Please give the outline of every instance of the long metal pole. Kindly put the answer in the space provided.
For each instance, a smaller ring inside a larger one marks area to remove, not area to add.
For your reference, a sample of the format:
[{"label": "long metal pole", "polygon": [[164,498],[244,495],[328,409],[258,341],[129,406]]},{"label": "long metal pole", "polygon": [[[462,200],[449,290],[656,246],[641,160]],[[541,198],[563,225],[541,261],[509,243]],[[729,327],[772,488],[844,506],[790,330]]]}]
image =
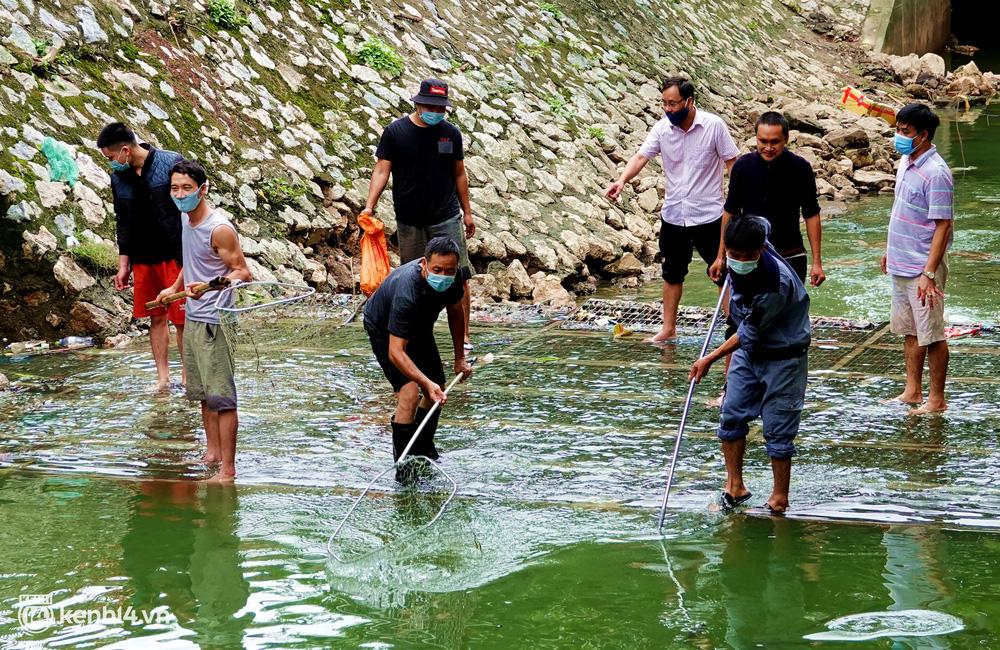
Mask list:
[{"label": "long metal pole", "polygon": [[[667,503],[681,444],[682,438],[696,383],[693,379],[689,385],[686,399],[678,429],[666,485],[662,499],[658,522],[658,532],[662,533]],[[730,283],[728,273],[720,292],[718,301],[698,358],[704,357],[710,344],[722,305]]]}]

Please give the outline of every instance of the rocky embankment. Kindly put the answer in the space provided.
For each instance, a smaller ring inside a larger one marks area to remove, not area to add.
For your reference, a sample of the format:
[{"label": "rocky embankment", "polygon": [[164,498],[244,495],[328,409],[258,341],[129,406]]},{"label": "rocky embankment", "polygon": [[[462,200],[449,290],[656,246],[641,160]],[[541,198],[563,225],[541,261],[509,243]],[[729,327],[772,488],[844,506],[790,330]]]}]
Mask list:
[{"label": "rocky embankment", "polygon": [[[862,2],[838,0],[835,12],[812,1],[744,0],[461,1],[399,3],[380,0],[213,0],[183,4],[130,0],[94,4],[84,0],[0,0],[0,333],[13,340],[69,333],[105,335],[128,328],[130,295],[110,287],[116,253],[108,172],[92,143],[103,123],[124,119],[149,141],[203,161],[210,170],[212,200],[231,214],[257,278],[309,283],[325,291],[353,290],[357,275],[358,230],[354,218],[366,195],[375,144],[383,126],[409,109],[409,98],[421,78],[435,74],[451,82],[457,107],[451,119],[467,134],[466,159],[479,231],[469,245],[478,272],[474,287],[480,300],[528,299],[558,304],[594,289],[600,278],[633,286],[653,263],[663,179],[655,163],[613,205],[601,193],[661,114],[657,79],[669,72],[686,72],[697,81],[699,105],[725,116],[739,142],[748,139],[755,114],[772,107],[787,112],[795,127],[792,146],[815,163],[823,196],[845,201],[870,192],[890,191],[893,156],[885,123],[849,114],[838,106],[840,88],[852,83],[880,97],[911,81],[892,61],[864,54],[854,43]],[[74,183],[56,180],[49,158],[53,145],[67,147],[80,172]],[[943,95],[955,83],[938,74],[932,82],[921,70],[911,83]],[[390,196],[380,204],[379,215],[394,232]],[[997,79],[979,75],[981,94]]]}]

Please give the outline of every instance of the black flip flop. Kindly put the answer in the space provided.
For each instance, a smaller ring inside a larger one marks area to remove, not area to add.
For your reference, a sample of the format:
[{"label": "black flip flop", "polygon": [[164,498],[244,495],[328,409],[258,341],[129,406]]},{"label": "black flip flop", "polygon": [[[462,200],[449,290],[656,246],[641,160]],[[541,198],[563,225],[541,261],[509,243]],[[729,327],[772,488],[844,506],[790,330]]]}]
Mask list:
[{"label": "black flip flop", "polygon": [[780,517],[784,517],[786,511],[779,511],[773,508],[769,503],[765,502],[763,506],[764,509],[769,516]]},{"label": "black flip flop", "polygon": [[723,510],[732,510],[744,504],[752,498],[752,494],[748,492],[748,493],[737,498],[722,490],[720,497],[720,503]]}]

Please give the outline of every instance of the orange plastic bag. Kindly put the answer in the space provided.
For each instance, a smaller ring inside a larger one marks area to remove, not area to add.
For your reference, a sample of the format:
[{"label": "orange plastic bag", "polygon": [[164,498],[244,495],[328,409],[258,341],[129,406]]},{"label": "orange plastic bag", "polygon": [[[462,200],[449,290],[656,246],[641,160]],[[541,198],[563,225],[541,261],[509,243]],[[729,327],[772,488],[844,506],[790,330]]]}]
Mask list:
[{"label": "orange plastic bag", "polygon": [[387,244],[382,221],[366,213],[358,216],[358,223],[364,232],[360,240],[361,252],[360,288],[366,296],[371,296],[389,274],[391,269],[388,255]]}]

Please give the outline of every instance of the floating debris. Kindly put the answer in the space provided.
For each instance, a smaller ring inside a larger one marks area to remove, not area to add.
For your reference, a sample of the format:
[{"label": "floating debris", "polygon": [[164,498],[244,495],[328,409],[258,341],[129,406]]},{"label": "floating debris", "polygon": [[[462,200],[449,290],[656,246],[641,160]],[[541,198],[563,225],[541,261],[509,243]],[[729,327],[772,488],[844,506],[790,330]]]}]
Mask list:
[{"label": "floating debris", "polygon": [[813,640],[840,641],[863,641],[886,637],[919,637],[949,634],[964,629],[964,625],[961,619],[951,615],[931,610],[912,609],[908,610],[863,613],[842,617],[829,622],[827,626],[829,631],[805,635],[804,639]]}]

